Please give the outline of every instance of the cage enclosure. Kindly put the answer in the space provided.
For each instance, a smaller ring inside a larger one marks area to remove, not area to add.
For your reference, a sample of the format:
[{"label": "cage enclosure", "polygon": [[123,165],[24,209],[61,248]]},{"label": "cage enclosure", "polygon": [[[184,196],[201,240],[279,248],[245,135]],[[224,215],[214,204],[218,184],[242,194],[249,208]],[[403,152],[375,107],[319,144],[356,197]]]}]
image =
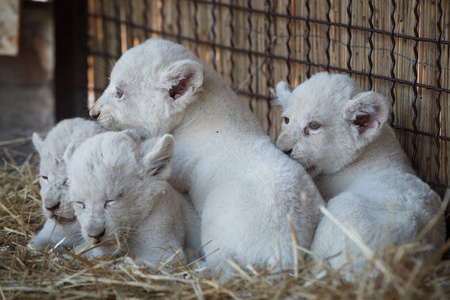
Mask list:
[{"label": "cage enclosure", "polygon": [[299,84],[317,72],[326,71],[347,74],[357,81],[363,88],[383,94],[390,100],[392,111],[389,122],[396,131],[400,143],[409,156],[418,174],[442,195],[448,186],[449,162],[450,122],[449,113],[450,71],[449,64],[450,4],[446,1],[426,1],[420,0],[408,2],[391,0],[376,1],[345,1],[333,2],[328,0],[306,1],[255,1],[247,0],[216,1],[198,0],[96,1],[88,0],[87,4],[87,19],[86,52],[87,67],[85,73],[87,86],[78,87],[90,107],[108,84],[108,74],[116,61],[124,51],[152,37],[164,38],[183,44],[216,70],[230,84],[256,115],[273,139],[279,135],[279,109],[272,106],[273,88],[279,80],[283,80],[293,85]]}]

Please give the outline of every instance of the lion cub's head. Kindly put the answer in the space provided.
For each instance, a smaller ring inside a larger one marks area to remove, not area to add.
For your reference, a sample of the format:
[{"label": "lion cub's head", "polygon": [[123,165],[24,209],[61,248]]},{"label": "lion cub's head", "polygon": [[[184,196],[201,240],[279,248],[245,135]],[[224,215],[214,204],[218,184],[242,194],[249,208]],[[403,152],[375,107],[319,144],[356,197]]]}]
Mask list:
[{"label": "lion cub's head", "polygon": [[169,135],[154,139],[145,139],[136,133],[128,130],[120,132],[109,132],[84,140],[77,140],[71,143],[65,153],[64,157],[68,162],[68,171],[70,186],[69,192],[74,208],[82,229],[82,234],[86,241],[93,239],[94,244],[110,241],[100,248],[104,254],[110,254],[116,251],[116,245],[121,245],[125,248],[130,244],[140,242],[132,238],[138,235],[138,227],[150,214],[158,198],[164,191],[167,186],[167,179],[170,177],[174,143],[173,137]]},{"label": "lion cub's head", "polygon": [[276,89],[278,98],[275,103],[282,106],[282,131],[276,143],[279,148],[303,165],[312,176],[335,173],[353,161],[358,155],[358,150],[362,148],[375,139],[378,135],[381,127],[387,120],[389,111],[389,105],[386,98],[374,92],[365,92],[348,76],[323,72],[315,75],[291,91],[288,85],[284,82],[279,82]]},{"label": "lion cub's head", "polygon": [[144,129],[152,136],[157,136],[172,132],[175,127],[180,123],[183,117],[183,111],[197,98],[196,93],[201,89],[204,77],[203,64],[190,52],[182,46],[169,41],[158,39],[151,39],[125,52],[115,65],[110,76],[110,83],[90,111],[91,117],[102,125],[113,130],[136,129]]},{"label": "lion cub's head", "polygon": [[69,200],[68,191],[68,186],[66,170],[66,163],[63,158],[65,150],[72,140],[80,138],[86,138],[104,132],[106,130],[94,122],[78,118],[63,120],[55,126],[47,135],[44,139],[34,132],[32,141],[40,156],[40,181],[43,212],[47,218],[55,220],[58,224],[65,225],[72,223],[76,221],[75,215]]}]

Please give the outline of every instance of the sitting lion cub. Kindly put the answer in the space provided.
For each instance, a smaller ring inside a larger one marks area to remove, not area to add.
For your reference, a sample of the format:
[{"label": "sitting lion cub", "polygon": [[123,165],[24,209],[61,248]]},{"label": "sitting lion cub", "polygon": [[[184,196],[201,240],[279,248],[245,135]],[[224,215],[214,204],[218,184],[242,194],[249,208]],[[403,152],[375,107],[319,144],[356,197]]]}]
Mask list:
[{"label": "sitting lion cub", "polygon": [[41,188],[40,192],[42,199],[42,210],[47,219],[42,230],[28,243],[39,250],[43,250],[48,246],[63,241],[60,245],[71,247],[82,240],[80,232],[80,228],[75,216],[72,206],[68,198],[68,189],[66,169],[66,163],[63,158],[66,148],[72,140],[80,138],[85,138],[107,131],[93,121],[77,118],[60,121],[47,135],[44,140],[36,133],[33,134],[32,141],[40,156],[40,184]]},{"label": "sitting lion cub", "polygon": [[323,201],[312,180],[301,166],[289,158],[273,145],[256,118],[225,82],[211,68],[206,66],[193,54],[180,45],[160,39],[150,39],[144,43],[126,51],[113,68],[109,85],[90,111],[91,116],[104,126],[117,130],[132,128],[144,130],[152,137],[168,133],[173,134],[175,141],[174,170],[171,180],[175,188],[184,193],[188,192],[201,218],[201,238],[206,254],[213,253],[206,260],[206,265],[216,272],[227,265],[227,260],[232,260],[241,265],[293,267],[295,257],[292,249],[291,228],[287,215],[291,216],[292,226],[297,234],[300,245],[306,248],[310,246],[314,232],[320,219],[319,207]]},{"label": "sitting lion cub", "polygon": [[[291,91],[286,83],[280,82],[277,86],[278,103],[283,107],[283,118],[282,131],[277,141],[277,146],[303,165],[313,177],[327,204],[328,211],[343,224],[352,226],[362,238],[371,248],[384,247],[394,244],[413,243],[425,227],[435,215],[440,213],[440,197],[415,175],[391,128],[386,122],[390,106],[386,98],[372,91],[364,92],[350,77],[337,74],[319,73]],[[311,249],[324,258],[340,254],[330,260],[332,267],[339,268],[351,259],[355,259],[361,252],[327,216],[320,221]],[[445,237],[444,219],[442,215],[435,225],[421,240],[422,244],[430,244],[435,249],[443,244]],[[365,266],[364,260],[352,264],[359,269]],[[431,252],[422,253],[422,257],[428,256]]]},{"label": "sitting lion cub", "polygon": [[[167,134],[161,138],[145,140],[134,132],[124,131],[122,132],[107,132],[85,140],[74,140],[67,149],[64,156],[68,164],[68,172],[70,184],[69,193],[86,242],[93,241],[95,248],[87,252],[85,256],[100,257],[108,255],[120,255],[127,251],[137,256],[136,263],[142,265],[146,263],[156,264],[160,259],[165,260],[181,247],[189,251],[200,249],[198,217],[187,199],[173,189],[166,181],[170,176],[174,144],[173,137]],[[98,246],[102,242],[110,242]]]}]

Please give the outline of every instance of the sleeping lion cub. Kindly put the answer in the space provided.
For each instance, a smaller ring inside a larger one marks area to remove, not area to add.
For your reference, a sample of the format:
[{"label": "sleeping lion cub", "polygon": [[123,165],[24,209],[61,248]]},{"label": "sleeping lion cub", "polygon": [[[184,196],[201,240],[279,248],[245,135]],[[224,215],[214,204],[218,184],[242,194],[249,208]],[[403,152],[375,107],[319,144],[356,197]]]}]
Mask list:
[{"label": "sleeping lion cub", "polygon": [[141,265],[148,264],[153,265],[173,255],[181,246],[189,253],[200,248],[198,218],[187,199],[173,189],[167,181],[171,173],[171,163],[173,155],[174,141],[172,136],[166,135],[161,138],[145,139],[135,132],[124,131],[122,132],[107,132],[85,140],[74,140],[67,149],[63,158],[67,161],[70,186],[69,191],[76,215],[81,225],[82,234],[86,242],[92,240],[94,248],[86,252],[86,256],[101,257],[108,255],[122,255],[127,251],[137,256],[136,263]]},{"label": "sleeping lion cub", "polygon": [[41,188],[40,192],[42,199],[42,211],[47,219],[44,226],[36,236],[32,238],[29,244],[39,250],[43,250],[49,246],[57,243],[61,246],[72,247],[82,241],[79,224],[74,213],[68,194],[68,185],[66,167],[66,163],[63,158],[64,153],[67,147],[74,139],[83,138],[87,138],[106,131],[106,130],[93,121],[87,120],[80,118],[74,118],[61,121],[49,131],[45,139],[34,132],[32,141],[40,156],[40,184]]}]

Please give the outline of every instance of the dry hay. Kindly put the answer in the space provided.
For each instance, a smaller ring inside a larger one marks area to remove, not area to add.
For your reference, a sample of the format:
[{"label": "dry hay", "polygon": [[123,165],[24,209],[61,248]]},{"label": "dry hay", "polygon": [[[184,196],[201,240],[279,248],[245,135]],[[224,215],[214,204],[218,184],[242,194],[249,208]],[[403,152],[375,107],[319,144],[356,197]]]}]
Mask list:
[{"label": "dry hay", "polygon": [[[355,282],[349,282],[325,266],[318,266],[319,272],[311,272],[312,264],[308,262],[305,267],[273,275],[269,270],[256,270],[250,266],[244,270],[230,262],[235,275],[230,277],[227,281],[212,279],[200,271],[194,272],[182,264],[174,262],[174,267],[170,269],[162,264],[157,272],[132,264],[119,264],[117,260],[103,260],[91,261],[68,251],[64,256],[49,252],[32,251],[26,247],[28,241],[44,224],[40,209],[41,203],[35,158],[27,153],[24,164],[16,165],[6,161],[0,172],[0,228],[1,232],[0,257],[0,297],[4,299],[83,299],[94,298],[123,299],[128,298],[201,299],[221,298],[271,299],[283,298],[302,299],[439,299],[450,298],[450,262],[437,259],[440,253],[424,263],[409,264],[404,258],[406,254],[419,249],[409,246],[393,247],[389,253],[365,253],[373,256],[372,262],[367,271]],[[298,256],[301,261],[306,250],[296,246]],[[370,276],[372,268],[380,270],[376,276]]]}]

